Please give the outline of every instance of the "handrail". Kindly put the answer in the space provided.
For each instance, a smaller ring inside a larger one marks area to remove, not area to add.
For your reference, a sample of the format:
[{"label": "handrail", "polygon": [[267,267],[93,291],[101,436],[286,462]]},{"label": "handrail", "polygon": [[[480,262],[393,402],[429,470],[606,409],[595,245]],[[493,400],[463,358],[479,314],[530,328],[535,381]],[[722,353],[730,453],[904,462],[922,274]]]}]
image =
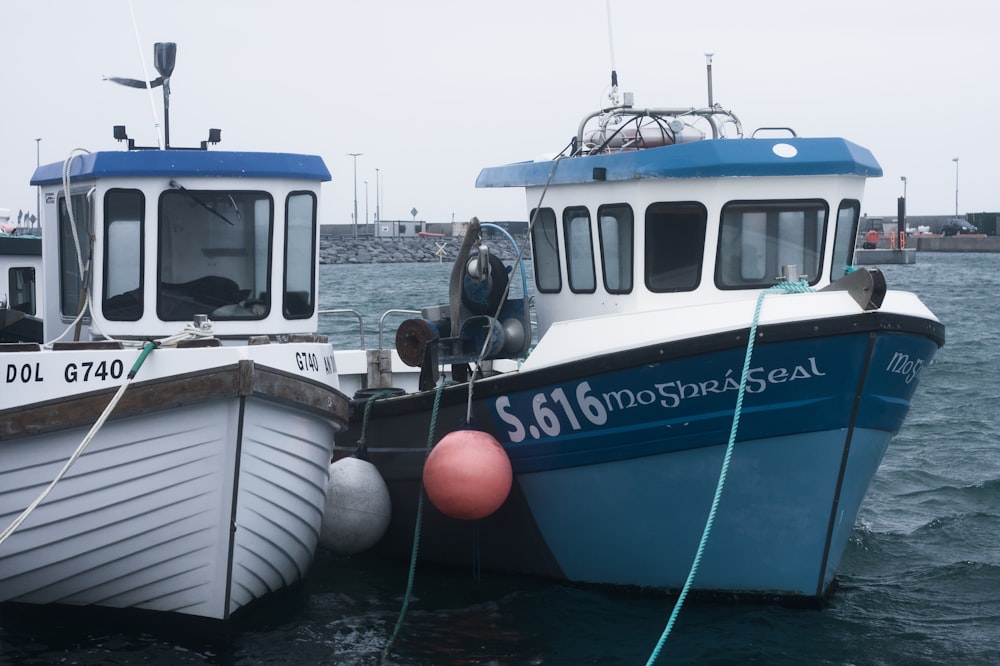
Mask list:
[{"label": "handrail", "polygon": [[322,315],[347,314],[353,314],[357,319],[359,324],[361,348],[365,348],[364,322],[361,314],[355,310],[351,309],[329,309],[325,310],[319,310],[317,314]]},{"label": "handrail", "polygon": [[391,314],[420,315],[422,311],[416,310],[394,309],[390,309],[383,313],[379,321],[379,350],[383,349],[383,342],[384,322],[387,316]]}]

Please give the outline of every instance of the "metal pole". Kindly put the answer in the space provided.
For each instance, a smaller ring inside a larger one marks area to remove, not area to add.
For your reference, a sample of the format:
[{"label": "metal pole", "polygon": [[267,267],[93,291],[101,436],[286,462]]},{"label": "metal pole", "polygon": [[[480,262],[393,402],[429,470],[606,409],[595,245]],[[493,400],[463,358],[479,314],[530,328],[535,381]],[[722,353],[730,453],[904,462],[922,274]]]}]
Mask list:
[{"label": "metal pole", "polygon": [[707,76],[708,98],[708,104],[709,108],[713,108],[714,105],[712,79],[712,60],[714,53],[705,53],[707,64]]},{"label": "metal pole", "polygon": [[369,198],[368,181],[364,179],[365,191],[365,216],[364,228],[367,232],[367,228],[369,216],[369,210],[368,206]]},{"label": "metal pole", "polygon": [[959,158],[957,157],[952,160],[955,164],[955,217],[958,218],[959,214],[959,189],[958,166]]},{"label": "metal pole", "polygon": [[[40,209],[40,185],[36,189],[36,223],[39,227],[41,226]],[[40,144],[41,138],[36,138],[36,170],[40,165]]]},{"label": "metal pole", "polygon": [[354,237],[357,238],[357,216],[358,212],[357,199],[357,157],[363,155],[362,153],[349,153],[346,155],[354,157],[354,201],[353,224],[354,225],[353,232]]},{"label": "metal pole", "polygon": [[376,167],[376,209],[374,221],[376,225],[380,220],[380,210],[379,193],[380,189],[379,182],[379,175],[380,169]]}]

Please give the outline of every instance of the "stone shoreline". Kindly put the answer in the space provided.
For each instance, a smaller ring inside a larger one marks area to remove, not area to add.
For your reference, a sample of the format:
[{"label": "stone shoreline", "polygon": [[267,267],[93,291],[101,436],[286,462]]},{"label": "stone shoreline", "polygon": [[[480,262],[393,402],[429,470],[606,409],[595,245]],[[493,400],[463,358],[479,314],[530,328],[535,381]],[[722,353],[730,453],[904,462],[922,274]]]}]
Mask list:
[{"label": "stone shoreline", "polygon": [[[454,262],[461,243],[461,239],[452,237],[396,237],[390,238],[322,236],[320,244],[320,264],[397,263]],[[512,261],[516,258],[514,250],[506,238],[487,240],[491,253],[506,261]],[[525,259],[529,258],[528,249],[524,247],[524,239],[516,239]]]}]

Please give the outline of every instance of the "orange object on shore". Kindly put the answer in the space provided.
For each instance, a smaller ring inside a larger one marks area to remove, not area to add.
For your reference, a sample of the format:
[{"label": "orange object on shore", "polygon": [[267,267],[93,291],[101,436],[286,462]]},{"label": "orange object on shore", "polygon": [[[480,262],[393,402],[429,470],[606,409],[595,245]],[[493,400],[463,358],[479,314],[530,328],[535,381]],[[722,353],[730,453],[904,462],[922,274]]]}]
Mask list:
[{"label": "orange object on shore", "polygon": [[880,234],[876,230],[872,229],[867,232],[865,239],[868,243],[873,245],[877,244],[880,239]]}]

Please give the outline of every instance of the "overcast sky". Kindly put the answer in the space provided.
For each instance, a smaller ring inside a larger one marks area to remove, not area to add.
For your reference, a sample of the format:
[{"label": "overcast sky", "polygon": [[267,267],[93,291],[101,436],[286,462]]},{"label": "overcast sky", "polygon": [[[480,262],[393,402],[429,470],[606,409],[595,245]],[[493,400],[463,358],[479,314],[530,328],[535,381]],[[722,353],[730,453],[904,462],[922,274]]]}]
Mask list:
[{"label": "overcast sky", "polygon": [[382,193],[382,219],[409,219],[412,208],[426,221],[527,219],[522,190],[475,190],[474,183],[481,168],[553,154],[567,144],[582,117],[604,103],[613,57],[622,91],[634,91],[636,106],[700,106],[707,102],[704,52],[714,52],[714,100],[738,114],[747,133],[760,126],[792,126],[800,136],[842,136],[873,150],[886,175],[868,182],[863,213],[892,216],[906,176],[909,214],[949,214],[955,211],[957,157],[959,212],[999,211],[997,110],[1000,106],[999,8],[987,0],[835,0],[755,0],[679,3],[660,0],[611,0],[612,50],[606,0],[368,0],[351,2],[318,0],[132,0],[4,0],[0,5],[0,92],[0,208],[35,210],[35,192],[28,184],[39,150],[41,163],[64,161],[72,149],[117,150],[111,126],[124,123],[139,145],[156,145],[153,108],[162,121],[162,96],[105,82],[103,75],[143,79],[143,62],[154,79],[153,43],[173,40],[178,46],[171,96],[170,135],[172,146],[196,146],[212,127],[222,128],[222,149],[318,153],[325,159],[334,181],[324,186],[323,222],[350,223],[354,196],[354,159],[347,153],[364,153],[356,159],[359,221],[367,219],[374,218],[377,188]]}]

